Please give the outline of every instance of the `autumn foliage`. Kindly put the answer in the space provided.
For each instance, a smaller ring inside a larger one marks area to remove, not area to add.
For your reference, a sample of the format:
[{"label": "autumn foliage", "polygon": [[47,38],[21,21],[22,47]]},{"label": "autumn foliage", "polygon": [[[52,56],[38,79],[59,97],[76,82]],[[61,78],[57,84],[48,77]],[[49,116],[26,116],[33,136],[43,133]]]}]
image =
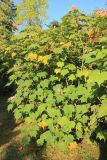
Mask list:
[{"label": "autumn foliage", "polygon": [[7,85],[15,84],[15,89],[12,96],[9,99],[8,111],[13,111],[16,121],[21,119],[27,126],[21,129],[28,135],[24,139],[28,144],[30,139],[35,139],[37,145],[40,146],[47,145],[56,147],[63,151],[68,149],[73,150],[77,147],[77,143],[83,140],[84,137],[93,138],[93,133],[97,139],[106,139],[104,126],[106,125],[107,117],[107,28],[107,11],[96,11],[89,15],[86,14],[78,9],[77,7],[73,6],[68,13],[63,17],[61,22],[57,25],[44,30],[40,25],[27,25],[23,31],[12,37],[8,50],[6,51],[10,56],[13,64],[8,71],[10,81]]}]

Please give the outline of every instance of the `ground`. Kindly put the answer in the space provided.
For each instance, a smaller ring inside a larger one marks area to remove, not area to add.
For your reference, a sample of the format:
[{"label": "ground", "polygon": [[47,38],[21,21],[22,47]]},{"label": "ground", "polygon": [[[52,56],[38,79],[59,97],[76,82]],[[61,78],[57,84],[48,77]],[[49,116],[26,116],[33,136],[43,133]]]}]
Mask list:
[{"label": "ground", "polygon": [[34,144],[30,144],[29,146],[24,146],[22,143],[22,138],[24,135],[25,134],[21,132],[21,127],[23,124],[19,122],[20,123],[16,123],[12,115],[6,111],[7,101],[8,96],[0,96],[0,160],[107,160],[107,144],[105,143],[98,145],[96,143],[90,144],[85,138],[84,141],[80,144],[79,144],[75,150],[70,151],[66,154],[62,153],[63,152],[58,151],[53,148],[42,149],[36,148]]}]

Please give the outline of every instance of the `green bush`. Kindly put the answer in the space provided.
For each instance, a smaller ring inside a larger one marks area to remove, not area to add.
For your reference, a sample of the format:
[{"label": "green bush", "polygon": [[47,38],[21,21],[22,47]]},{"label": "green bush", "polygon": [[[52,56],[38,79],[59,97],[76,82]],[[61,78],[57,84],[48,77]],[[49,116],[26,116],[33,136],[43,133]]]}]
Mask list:
[{"label": "green bush", "polygon": [[23,119],[27,126],[22,130],[28,133],[28,137],[23,138],[25,143],[29,143],[29,137],[35,137],[37,145],[41,146],[45,144],[52,146],[55,146],[64,151],[71,142],[82,140],[85,136],[90,137],[95,130],[98,138],[104,139],[103,130],[100,131],[102,124],[106,123],[107,109],[107,49],[106,26],[102,25],[106,22],[107,17],[101,17],[96,15],[96,12],[89,16],[85,14],[77,9],[75,9],[62,18],[62,22],[56,27],[51,27],[47,30],[43,30],[32,27],[19,34],[16,39],[13,39],[13,45],[15,64],[8,72],[10,75],[10,84],[14,82],[17,85],[15,94],[9,100],[10,103],[7,110],[13,110],[16,120]]}]

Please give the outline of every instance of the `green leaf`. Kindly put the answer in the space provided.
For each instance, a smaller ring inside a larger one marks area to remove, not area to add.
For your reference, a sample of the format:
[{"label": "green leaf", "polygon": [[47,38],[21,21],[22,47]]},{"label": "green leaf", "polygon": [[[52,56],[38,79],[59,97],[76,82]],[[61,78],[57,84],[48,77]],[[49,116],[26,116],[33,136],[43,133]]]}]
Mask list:
[{"label": "green leaf", "polygon": [[81,140],[79,139],[83,138],[83,133],[80,131],[76,131],[76,135],[78,140]]},{"label": "green leaf", "polygon": [[73,81],[74,79],[75,81],[75,76],[76,75],[72,74],[68,77],[68,79]]},{"label": "green leaf", "polygon": [[61,48],[54,48],[53,52],[59,54],[61,54],[63,51],[63,49]]},{"label": "green leaf", "polygon": [[72,118],[72,115],[75,111],[75,107],[72,105],[65,105],[63,108],[63,109],[65,116],[70,117],[71,116]]},{"label": "green leaf", "polygon": [[76,126],[76,130],[79,131],[83,132],[82,131],[82,127],[83,127],[81,123],[79,121]]},{"label": "green leaf", "polygon": [[61,117],[59,117],[57,121],[58,124],[62,127],[66,125],[68,122],[69,124],[69,119],[65,116]]},{"label": "green leaf", "polygon": [[62,70],[61,71],[61,75],[64,76],[69,73],[69,70],[68,69],[64,69]]},{"label": "green leaf", "polygon": [[98,139],[106,141],[107,139],[107,130],[101,130],[103,131],[98,131],[97,133],[97,137]]},{"label": "green leaf", "polygon": [[30,101],[34,101],[36,98],[36,93],[29,95],[29,99]]},{"label": "green leaf", "polygon": [[89,83],[96,82],[99,84],[103,83],[106,79],[107,81],[107,72],[106,71],[100,72],[100,70],[96,70],[92,71],[92,72],[87,82]]},{"label": "green leaf", "polygon": [[22,143],[25,143],[23,144],[28,145],[30,142],[30,137],[26,136],[22,138]]},{"label": "green leaf", "polygon": [[65,68],[69,68],[68,69],[73,71],[74,69],[75,71],[76,67],[74,64],[68,64],[70,65],[66,65]]},{"label": "green leaf", "polygon": [[48,79],[52,82],[54,82],[58,80],[58,77],[54,76],[52,76]]},{"label": "green leaf", "polygon": [[42,88],[47,88],[49,84],[49,80],[47,79],[46,79],[42,81],[41,80],[40,84]]},{"label": "green leaf", "polygon": [[47,105],[45,104],[41,104],[38,106],[38,110],[37,111],[40,116],[44,110],[45,112]]},{"label": "green leaf", "polygon": [[37,140],[37,144],[39,145],[43,145],[44,141],[48,141],[48,139],[52,137],[52,135],[50,131],[48,131],[44,132],[42,135],[41,133],[40,139]]},{"label": "green leaf", "polygon": [[26,104],[23,109],[24,114],[25,113],[29,113],[33,108],[34,110],[34,104]]},{"label": "green leaf", "polygon": [[18,120],[21,118],[22,118],[22,114],[19,109],[15,109],[14,111],[14,115],[17,121]]},{"label": "green leaf", "polygon": [[64,62],[58,62],[57,65],[58,67],[62,68],[64,66]]},{"label": "green leaf", "polygon": [[23,97],[18,97],[17,95],[15,102],[17,105],[20,105],[23,99]]},{"label": "green leaf", "polygon": [[67,124],[62,127],[62,131],[66,133],[70,133],[73,128],[74,130],[75,126],[75,122],[73,121],[69,121]]},{"label": "green leaf", "polygon": [[49,116],[49,117],[53,117],[54,118],[56,116],[60,117],[61,116],[60,111],[60,110],[50,107],[47,108],[47,112]]},{"label": "green leaf", "polygon": [[103,101],[102,102],[101,106],[97,109],[98,115],[99,118],[107,116],[107,99]]},{"label": "green leaf", "polygon": [[11,111],[13,109],[14,105],[13,104],[9,104],[7,108],[8,111]]},{"label": "green leaf", "polygon": [[39,72],[38,74],[37,72],[37,77],[44,78],[46,77],[47,73],[45,72]]}]

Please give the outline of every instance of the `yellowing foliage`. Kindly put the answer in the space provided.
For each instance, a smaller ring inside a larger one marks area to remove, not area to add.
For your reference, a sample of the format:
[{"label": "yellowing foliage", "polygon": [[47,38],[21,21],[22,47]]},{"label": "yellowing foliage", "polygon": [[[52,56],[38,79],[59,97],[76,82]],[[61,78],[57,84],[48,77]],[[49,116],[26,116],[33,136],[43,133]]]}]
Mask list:
[{"label": "yellowing foliage", "polygon": [[34,64],[34,66],[37,70],[39,68],[39,64]]},{"label": "yellowing foliage", "polygon": [[[9,85],[15,83],[15,93],[9,100],[8,111],[13,111],[16,120],[22,120],[31,124],[25,129],[29,137],[35,136],[37,146],[48,145],[55,147],[63,151],[67,151],[67,149],[74,151],[78,146],[77,142],[83,139],[87,135],[88,139],[98,127],[102,124],[102,118],[105,119],[107,115],[106,108],[107,98],[106,94],[107,66],[106,60],[107,58],[106,39],[106,35],[103,31],[105,32],[106,28],[105,20],[102,19],[102,25],[100,18],[92,16],[88,16],[78,10],[76,11],[70,12],[62,18],[62,22],[55,28],[52,26],[46,30],[41,30],[37,27],[27,27],[24,32],[20,33],[18,38],[13,37],[12,46],[8,46],[8,53],[12,53],[16,52],[17,57],[12,59],[13,64],[11,69],[9,69],[10,79]],[[99,133],[101,135],[96,135],[96,138],[107,140]],[[91,43],[98,41],[99,39],[99,43]],[[8,70],[8,66],[6,66],[6,70]],[[28,60],[26,62],[26,55]],[[74,10],[77,8],[71,8]]]},{"label": "yellowing foliage", "polygon": [[96,12],[96,15],[100,17],[107,17],[107,10],[100,10]]},{"label": "yellowing foliage", "polygon": [[30,54],[29,52],[28,58],[30,61],[34,61],[41,62],[45,64],[48,64],[48,62],[51,58],[51,55],[42,56],[38,56],[37,54],[31,52]]},{"label": "yellowing foliage", "polygon": [[31,51],[28,55],[28,59],[31,61],[37,60],[38,55],[32,52]]},{"label": "yellowing foliage", "polygon": [[61,73],[61,69],[60,68],[56,68],[54,71],[56,74]]},{"label": "yellowing foliage", "polygon": [[[43,57],[41,62],[45,63],[43,64],[48,64],[48,62],[51,58],[51,55],[47,55]],[[38,59],[38,61],[39,61],[39,60]]]},{"label": "yellowing foliage", "polygon": [[44,60],[44,56],[38,56],[37,62],[38,61],[39,62],[43,62]]},{"label": "yellowing foliage", "polygon": [[47,123],[43,121],[38,124],[39,126],[40,127],[44,129],[47,125]]},{"label": "yellowing foliage", "polygon": [[92,36],[94,34],[94,30],[93,29],[89,29],[87,32],[88,36]]},{"label": "yellowing foliage", "polygon": [[69,47],[73,44],[70,42],[61,42],[60,45],[61,43],[62,47]]},{"label": "yellowing foliage", "polygon": [[86,77],[89,77],[90,73],[91,75],[91,70],[84,69],[83,71],[83,75]]},{"label": "yellowing foliage", "polygon": [[69,150],[73,150],[77,148],[77,143],[75,142],[71,142],[68,146]]},{"label": "yellowing foliage", "polygon": [[75,11],[79,9],[75,6],[71,6],[70,10],[71,9],[73,11]]},{"label": "yellowing foliage", "polygon": [[99,37],[93,37],[95,38],[91,38],[87,41],[89,41],[89,43],[93,43],[98,41],[99,39]]}]

